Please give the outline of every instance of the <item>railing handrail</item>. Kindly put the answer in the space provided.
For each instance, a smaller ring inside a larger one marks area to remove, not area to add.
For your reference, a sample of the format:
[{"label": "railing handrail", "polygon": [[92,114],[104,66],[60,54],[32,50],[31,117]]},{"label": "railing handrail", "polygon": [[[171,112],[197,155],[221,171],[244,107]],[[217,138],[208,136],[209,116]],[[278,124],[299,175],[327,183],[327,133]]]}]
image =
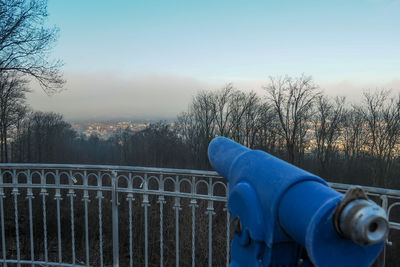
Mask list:
[{"label": "railing handrail", "polygon": [[58,164],[36,163],[0,163],[0,168],[30,169],[38,169],[36,168],[45,169],[63,169],[86,170],[113,170],[124,171],[141,172],[168,173],[187,174],[200,175],[213,176],[217,176],[217,178],[222,178],[217,172],[213,171],[202,170],[184,169],[167,168],[147,167],[131,166],[109,165],[95,165],[73,164]]},{"label": "railing handrail", "polygon": [[[36,163],[0,163],[0,168],[30,169],[62,169],[85,170],[106,170],[113,171],[111,170],[124,171],[138,172],[159,173],[170,173],[183,174],[200,175],[211,176],[223,179],[217,172],[213,171],[202,170],[184,169],[167,168],[147,167],[131,166],[109,165],[96,165],[74,164],[58,164]],[[400,197],[400,190],[393,189],[389,189],[378,187],[365,186],[357,185],[364,189],[367,193],[371,193],[380,194],[397,197]],[[332,188],[338,189],[345,190],[354,185],[350,184],[340,183],[328,183]]]},{"label": "railing handrail", "polygon": [[367,193],[372,193],[391,196],[392,197],[400,197],[400,190],[390,189],[383,188],[377,187],[366,186],[349,184],[339,183],[328,183],[332,188],[344,190],[349,189],[347,188],[357,186],[362,188]]}]

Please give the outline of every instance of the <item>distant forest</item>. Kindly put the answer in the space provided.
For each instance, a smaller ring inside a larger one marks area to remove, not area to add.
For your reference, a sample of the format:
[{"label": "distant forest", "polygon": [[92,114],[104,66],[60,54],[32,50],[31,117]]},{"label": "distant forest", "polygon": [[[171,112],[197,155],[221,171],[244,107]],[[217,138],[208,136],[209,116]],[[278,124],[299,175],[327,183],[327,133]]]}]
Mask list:
[{"label": "distant forest", "polygon": [[310,77],[304,75],[299,77],[271,77],[264,89],[265,94],[260,96],[253,92],[246,92],[236,89],[230,84],[218,90],[199,91],[192,99],[187,111],[180,113],[173,127],[164,122],[153,123],[144,130],[137,132],[122,130],[105,141],[94,135],[87,137],[76,133],[60,114],[31,111],[25,101],[26,83],[15,76],[0,76],[0,120],[1,162],[61,163],[126,165],[202,169],[211,169],[207,157],[207,148],[210,141],[217,136],[225,136],[254,149],[260,149],[308,170],[330,181],[383,187],[400,188],[400,182],[397,176],[400,171],[400,98],[383,89],[364,93],[359,104],[348,104],[344,97],[329,97],[323,93]]}]

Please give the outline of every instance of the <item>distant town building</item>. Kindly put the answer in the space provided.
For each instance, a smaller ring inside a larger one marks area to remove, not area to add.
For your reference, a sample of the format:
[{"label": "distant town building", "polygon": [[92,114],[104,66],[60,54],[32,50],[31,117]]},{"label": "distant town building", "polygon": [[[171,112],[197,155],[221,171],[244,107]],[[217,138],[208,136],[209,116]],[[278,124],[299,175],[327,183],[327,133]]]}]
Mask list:
[{"label": "distant town building", "polygon": [[[143,130],[151,124],[148,122],[142,122],[134,123],[130,121],[121,121],[119,122],[94,122],[74,123],[70,126],[80,134],[86,135],[84,136],[89,137],[92,135],[96,135],[102,139],[107,139],[119,131],[123,131],[127,129],[133,132],[137,132]],[[173,126],[173,123],[170,124]]]}]

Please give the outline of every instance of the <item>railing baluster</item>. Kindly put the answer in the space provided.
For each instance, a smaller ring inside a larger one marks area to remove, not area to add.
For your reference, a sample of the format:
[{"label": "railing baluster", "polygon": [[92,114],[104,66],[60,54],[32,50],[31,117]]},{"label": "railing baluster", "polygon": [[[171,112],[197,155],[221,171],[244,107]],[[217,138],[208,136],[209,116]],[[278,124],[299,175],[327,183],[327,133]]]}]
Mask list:
[{"label": "railing baluster", "polygon": [[57,208],[57,225],[58,245],[58,260],[61,265],[62,262],[62,246],[61,231],[61,227],[60,208],[60,202],[62,199],[60,188],[60,179],[59,172],[60,171],[56,170],[56,175],[55,179],[56,183],[56,191],[54,199],[56,200]]},{"label": "railing baluster", "polygon": [[[144,209],[144,214],[145,238],[145,267],[148,267],[148,208],[150,205],[150,203],[148,197],[149,197],[148,194],[144,194],[143,197],[142,206]],[[148,190],[148,185],[147,174],[144,175],[143,189],[146,193]]]},{"label": "railing baluster", "polygon": [[[213,200],[209,200],[207,209],[206,214],[208,214],[209,218],[209,223],[208,221],[209,227],[209,231],[208,236],[209,246],[208,251],[209,249],[209,257],[208,262],[209,267],[212,267],[212,255],[213,257],[212,248],[212,216],[215,215],[214,208],[213,206],[214,202]],[[211,176],[210,178],[208,190],[208,194],[210,198],[213,196],[213,184]]]},{"label": "railing baluster", "polygon": [[195,265],[195,221],[196,219],[195,214],[195,210],[198,206],[197,204],[197,200],[194,198],[196,189],[195,183],[196,183],[195,177],[192,177],[191,191],[192,195],[193,198],[191,199],[190,204],[192,211],[192,230],[191,228],[192,234],[192,267],[196,266]]},{"label": "railing baluster", "polygon": [[118,201],[117,186],[118,188],[117,179],[117,173],[116,171],[112,171],[112,227],[113,249],[113,267],[119,267],[119,241],[118,220],[118,205],[119,205]]},{"label": "railing baluster", "polygon": [[57,226],[58,244],[58,262],[61,263],[62,263],[62,247],[61,232],[61,228],[60,211],[60,200],[62,200],[62,198],[60,197],[56,197],[58,198],[55,198],[57,202]]},{"label": "railing baluster", "polygon": [[98,176],[97,177],[98,181],[98,185],[99,189],[97,192],[97,196],[95,197],[98,199],[98,203],[99,221],[99,241],[100,259],[100,266],[103,267],[104,263],[103,262],[103,238],[102,219],[102,199],[104,199],[104,197],[101,190],[102,186],[102,179],[101,172],[98,172]]},{"label": "railing baluster", "polygon": [[[129,192],[126,198],[127,202],[128,200],[129,210],[129,266],[132,267],[133,267],[133,238],[132,219],[132,201],[136,200],[135,199],[133,195],[133,193]],[[133,190],[133,182],[132,173],[129,173],[128,182],[128,190]]]},{"label": "railing baluster", "polygon": [[5,196],[4,195],[0,195],[0,201],[1,219],[1,225],[2,231],[1,229],[2,239],[2,246],[3,266],[7,266],[6,259],[7,259],[6,254],[6,248],[5,235],[5,231],[4,226],[5,228],[4,221],[4,211],[3,198],[5,198]]},{"label": "railing baluster", "polygon": [[70,211],[71,229],[71,234],[72,252],[72,263],[75,264],[76,264],[75,244],[75,237],[74,220],[74,197],[77,196],[73,193],[72,193],[69,195],[70,199]]},{"label": "railing baluster", "polygon": [[144,199],[143,206],[144,204],[145,218],[145,267],[148,267],[148,208],[149,204],[145,202],[147,201],[145,200]]},{"label": "railing baluster", "polygon": [[[181,209],[180,201],[180,197],[175,197],[175,201],[173,209],[175,210],[175,234],[176,246],[175,250],[176,264],[177,267],[179,266],[180,254],[180,249],[179,230],[179,211],[183,209]],[[180,190],[179,176],[176,176],[175,187],[175,192],[179,194]]]},{"label": "railing baluster", "polygon": [[[7,267],[6,258],[7,258],[6,251],[5,231],[4,216],[4,207],[3,198],[4,200],[6,196],[5,196],[3,187],[0,187],[0,207],[1,225],[2,244],[2,246],[3,266]],[[0,184],[3,184],[3,173],[0,169]]]},{"label": "railing baluster", "polygon": [[191,199],[190,205],[192,210],[192,227],[191,231],[192,237],[192,266],[194,267],[195,265],[195,210],[198,205],[196,199]]},{"label": "railing baluster", "polygon": [[48,194],[46,187],[45,189],[46,183],[46,178],[45,180],[44,170],[42,170],[41,173],[40,177],[41,181],[41,190],[40,194],[42,197],[43,220],[43,231],[44,251],[45,261],[45,265],[48,266],[48,254],[47,235],[47,220],[46,201],[46,197]]},{"label": "railing baluster", "polygon": [[75,244],[75,238],[74,211],[74,199],[76,196],[75,192],[73,188],[73,182],[75,182],[76,181],[72,173],[72,171],[70,171],[69,174],[69,184],[71,188],[69,190],[67,195],[69,196],[70,200],[70,215],[71,225],[71,229],[72,257],[72,264],[75,265],[76,263]]},{"label": "railing baluster", "polygon": [[162,196],[159,196],[157,203],[159,203],[160,207],[159,206],[160,214],[160,267],[163,267],[164,265],[164,239],[163,231],[164,233],[163,226],[163,209],[165,202],[166,204],[165,197],[161,195]]},{"label": "railing baluster", "polygon": [[[212,222],[212,217],[215,213],[214,214],[214,210],[212,206],[213,205],[213,201],[209,201],[209,206],[207,209],[207,213],[209,217],[209,223],[208,221],[209,227],[208,239],[209,243],[209,267],[213,266],[212,265],[212,258],[213,254],[212,251],[212,231],[213,227]],[[211,203],[211,208],[210,206]]]},{"label": "railing baluster", "polygon": [[16,239],[17,255],[17,266],[21,267],[20,260],[20,249],[19,232],[19,228],[18,205],[18,195],[20,194],[17,185],[18,187],[18,179],[17,175],[16,170],[13,170],[13,178],[12,176],[13,182],[13,189],[11,194],[14,196],[14,206],[15,226]]},{"label": "railing baluster", "polygon": [[[34,199],[34,196],[32,192],[32,187],[28,187],[27,190],[27,195],[29,212],[29,216],[30,236],[30,240],[31,258],[32,263],[34,260],[34,243],[33,226],[32,207],[32,199]],[[30,170],[27,170],[26,174],[28,183],[28,186],[32,186],[32,178],[30,172]],[[32,267],[35,265],[33,264],[32,264]]]},{"label": "railing baluster", "polygon": [[[389,236],[389,234],[386,239],[383,247],[383,251],[381,253],[383,258],[382,261],[382,266],[385,267],[386,263],[386,254],[387,244]],[[388,210],[388,199],[387,195],[381,195],[380,197],[382,201],[381,207],[387,212]]]},{"label": "railing baluster", "polygon": [[132,201],[134,200],[133,195],[132,193],[129,193],[127,197],[127,199],[129,207],[129,260],[130,264],[128,265],[131,267],[133,266],[133,239],[132,220]]},{"label": "railing baluster", "polygon": [[[129,266],[132,267],[133,267],[133,239],[132,220],[132,201],[136,200],[135,199],[133,196],[133,193],[129,192],[126,198],[127,202],[128,200],[129,210],[129,255]],[[128,190],[131,191],[133,190],[133,182],[132,173],[129,173],[128,182]]]},{"label": "railing baluster", "polygon": [[[89,236],[88,217],[88,204],[90,201],[88,191],[89,190],[85,189],[82,201],[84,201],[85,217],[85,235],[86,255],[86,265],[89,267],[90,265],[90,261],[89,263],[90,258],[89,243]],[[88,181],[87,172],[85,169],[84,174],[83,180],[84,182],[84,186],[86,189],[88,185]]]},{"label": "railing baluster", "polygon": [[159,203],[160,207],[160,267],[163,267],[164,265],[164,241],[163,236],[164,238],[163,231],[163,212],[164,204],[166,203],[164,195],[162,195],[164,190],[164,185],[163,176],[161,173],[160,177],[159,186],[160,195],[159,195],[157,203]]},{"label": "railing baluster", "polygon": [[17,254],[17,258],[18,266],[20,266],[20,250],[19,233],[19,229],[18,214],[18,210],[17,199],[19,194],[18,191],[12,193],[14,196],[14,204],[15,218],[15,222],[16,240]]},{"label": "railing baluster", "polygon": [[43,230],[44,248],[44,253],[46,266],[49,266],[47,265],[48,261],[48,253],[47,236],[47,228],[46,203],[46,196],[49,194],[47,193],[41,193],[42,197],[43,218]]}]

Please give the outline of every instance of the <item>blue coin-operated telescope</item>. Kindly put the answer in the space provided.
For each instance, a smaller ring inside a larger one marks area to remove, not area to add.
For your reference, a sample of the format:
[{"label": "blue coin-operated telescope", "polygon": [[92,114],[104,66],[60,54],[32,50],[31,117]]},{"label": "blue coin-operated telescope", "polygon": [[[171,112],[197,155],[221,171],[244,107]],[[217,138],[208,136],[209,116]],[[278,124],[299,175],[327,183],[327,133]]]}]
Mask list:
[{"label": "blue coin-operated telescope", "polygon": [[385,211],[379,206],[367,198],[363,190],[359,188],[352,188],[344,195],[330,188],[324,180],[310,173],[266,153],[262,151],[252,150],[223,137],[216,137],[209,145],[208,153],[211,164],[217,172],[228,180],[230,186],[228,207],[232,215],[233,220],[234,234],[231,251],[231,267],[246,266],[345,266],[370,266],[379,254],[386,239],[389,227]]}]

